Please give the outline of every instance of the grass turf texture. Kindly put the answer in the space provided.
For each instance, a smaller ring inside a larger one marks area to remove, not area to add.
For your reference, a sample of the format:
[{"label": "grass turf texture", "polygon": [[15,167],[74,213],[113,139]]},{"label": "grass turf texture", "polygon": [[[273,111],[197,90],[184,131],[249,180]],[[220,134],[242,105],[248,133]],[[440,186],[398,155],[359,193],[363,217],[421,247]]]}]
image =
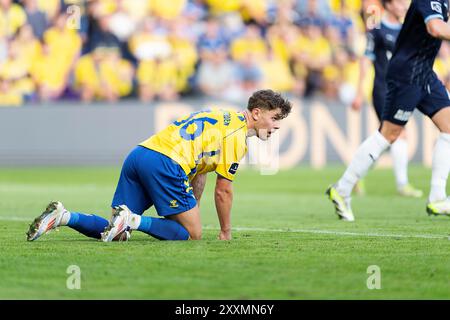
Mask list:
[{"label": "grass turf texture", "polygon": [[[233,226],[253,228],[233,231],[233,241],[225,242],[216,240],[218,224],[213,201],[214,175],[209,178],[202,201],[202,222],[205,227],[203,241],[167,242],[158,241],[142,233],[134,232],[129,243],[103,243],[87,238],[73,230],[64,227],[30,243],[25,241],[25,233],[29,224],[53,198],[61,200],[69,210],[99,214],[109,219],[110,211],[109,206],[120,168],[58,168],[0,169],[0,299],[282,299],[450,299],[450,242],[447,237],[450,230],[450,217],[428,217],[425,212],[426,199],[401,198],[395,194],[394,178],[391,170],[373,170],[366,179],[367,196],[354,197],[353,206],[357,222],[347,223],[338,220],[324,192],[329,183],[334,182],[343,171],[342,167],[317,171],[306,168],[284,171],[272,176],[262,176],[256,171],[241,171],[234,184]],[[410,170],[410,180],[428,193],[430,170],[413,166]],[[68,265],[78,265],[81,270],[81,290],[66,289]],[[365,284],[369,276],[366,269],[371,265],[378,265],[381,270],[381,290],[369,290]],[[442,237],[426,238],[433,235]]]}]

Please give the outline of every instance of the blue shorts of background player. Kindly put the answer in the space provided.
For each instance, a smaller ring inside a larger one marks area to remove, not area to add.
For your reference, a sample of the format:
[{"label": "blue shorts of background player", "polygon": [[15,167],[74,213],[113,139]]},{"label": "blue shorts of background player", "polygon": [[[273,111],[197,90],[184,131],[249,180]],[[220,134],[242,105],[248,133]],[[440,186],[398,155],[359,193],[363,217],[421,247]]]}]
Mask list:
[{"label": "blue shorts of background player", "polygon": [[[177,221],[177,215],[183,213],[189,213],[192,208],[196,207],[197,203],[188,179],[181,166],[165,155],[138,145],[127,157],[123,165],[112,203],[113,213],[117,213],[122,209],[140,216],[133,228],[148,234],[160,240],[188,240],[190,235],[186,228]],[[109,225],[109,221],[100,216],[76,212],[70,212],[58,201],[53,201],[47,207],[46,211],[33,222],[27,235],[29,241],[34,240],[55,226],[61,226],[65,225],[89,237],[100,239]],[[142,216],[143,212],[155,205],[157,213],[161,218]],[[126,230],[110,240],[128,240],[131,230]]]},{"label": "blue shorts of background player", "polygon": [[372,103],[376,114],[378,119],[381,123],[383,112],[385,104],[386,95],[387,91],[387,87],[385,83],[381,84],[375,84],[372,93]]},{"label": "blue shorts of background player", "polygon": [[405,83],[397,80],[387,79],[387,94],[382,119],[398,125],[404,126],[416,108],[431,119],[438,111],[449,106],[450,106],[450,101],[448,93],[445,87],[439,79],[435,75],[432,80],[426,85],[421,86],[415,84]]}]

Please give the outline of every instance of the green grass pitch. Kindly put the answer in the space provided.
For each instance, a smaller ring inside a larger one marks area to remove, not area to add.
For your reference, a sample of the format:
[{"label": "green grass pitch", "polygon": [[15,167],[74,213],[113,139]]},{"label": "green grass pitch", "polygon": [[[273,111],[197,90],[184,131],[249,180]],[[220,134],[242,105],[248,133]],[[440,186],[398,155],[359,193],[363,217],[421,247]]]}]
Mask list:
[{"label": "green grass pitch", "polygon": [[[263,176],[253,170],[241,171],[233,184],[235,192],[232,219],[235,228],[232,241],[224,242],[216,240],[218,224],[213,201],[214,175],[209,178],[201,204],[204,241],[161,242],[137,231],[127,243],[103,243],[87,238],[68,228],[61,228],[31,243],[25,241],[25,233],[31,220],[41,212],[51,199],[61,200],[69,210],[98,214],[109,218],[110,210],[109,206],[120,168],[34,168],[0,169],[0,299],[446,299],[450,298],[450,217],[428,217],[425,211],[426,199],[409,199],[396,196],[392,171],[378,169],[371,172],[366,180],[367,196],[354,197],[353,206],[357,222],[349,223],[339,221],[324,193],[328,184],[335,181],[343,171],[342,166],[323,170],[301,168],[281,172],[273,176]],[[413,166],[410,170],[410,180],[427,193],[429,189],[430,170]],[[81,271],[81,289],[72,291],[66,287],[69,265],[78,265]],[[368,273],[367,268],[372,265],[379,266],[381,273],[381,289],[368,290],[367,285]]]}]

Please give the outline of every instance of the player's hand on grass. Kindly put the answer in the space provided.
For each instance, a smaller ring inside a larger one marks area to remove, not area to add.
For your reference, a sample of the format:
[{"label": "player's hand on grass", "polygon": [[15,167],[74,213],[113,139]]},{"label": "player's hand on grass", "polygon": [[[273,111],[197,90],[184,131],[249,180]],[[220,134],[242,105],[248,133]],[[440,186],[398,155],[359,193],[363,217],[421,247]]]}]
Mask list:
[{"label": "player's hand on grass", "polygon": [[221,240],[231,240],[232,236],[231,238],[231,230],[221,230],[218,236],[218,239]]}]

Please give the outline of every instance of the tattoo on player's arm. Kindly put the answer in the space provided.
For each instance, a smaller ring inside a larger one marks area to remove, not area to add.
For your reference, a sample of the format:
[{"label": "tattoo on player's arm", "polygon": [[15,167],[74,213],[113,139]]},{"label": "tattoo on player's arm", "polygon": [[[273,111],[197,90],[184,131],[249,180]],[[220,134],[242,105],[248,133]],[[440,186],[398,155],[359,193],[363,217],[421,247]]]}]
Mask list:
[{"label": "tattoo on player's arm", "polygon": [[193,188],[194,195],[198,203],[198,205],[200,204],[200,200],[206,183],[206,174],[199,174],[191,181],[191,185]]}]

